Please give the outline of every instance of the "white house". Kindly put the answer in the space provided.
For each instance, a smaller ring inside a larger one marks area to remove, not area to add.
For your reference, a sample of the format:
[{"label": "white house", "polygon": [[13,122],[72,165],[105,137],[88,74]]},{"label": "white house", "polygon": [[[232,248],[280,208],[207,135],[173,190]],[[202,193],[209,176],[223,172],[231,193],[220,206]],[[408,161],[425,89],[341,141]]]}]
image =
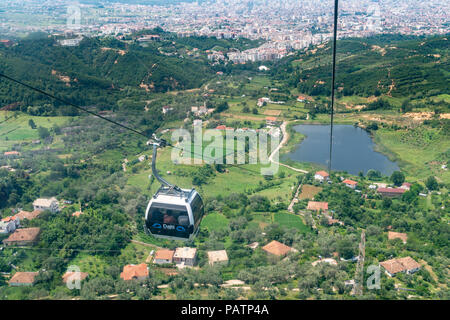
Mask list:
[{"label": "white house", "polygon": [[326,180],[329,180],[329,174],[327,172],[323,171],[319,171],[315,173],[314,179],[319,181],[322,182]]},{"label": "white house", "polygon": [[8,234],[14,232],[16,229],[16,225],[13,220],[8,222],[4,221],[0,221],[0,234]]},{"label": "white house", "polygon": [[174,253],[176,253],[173,250],[161,249],[157,251],[156,252],[154,262],[156,264],[169,264],[173,262]]},{"label": "white house", "polygon": [[165,114],[166,114],[173,110],[173,108],[169,106],[163,106],[162,109],[162,113]]},{"label": "white house", "polygon": [[345,179],[344,181],[343,179],[343,182],[346,186],[350,188],[355,189],[357,185],[357,182],[349,179]]},{"label": "white house", "polygon": [[49,199],[43,198],[36,199],[33,203],[34,210],[38,210],[45,211],[47,210],[53,212],[51,213],[59,212],[59,206],[58,202],[56,198],[53,197]]}]

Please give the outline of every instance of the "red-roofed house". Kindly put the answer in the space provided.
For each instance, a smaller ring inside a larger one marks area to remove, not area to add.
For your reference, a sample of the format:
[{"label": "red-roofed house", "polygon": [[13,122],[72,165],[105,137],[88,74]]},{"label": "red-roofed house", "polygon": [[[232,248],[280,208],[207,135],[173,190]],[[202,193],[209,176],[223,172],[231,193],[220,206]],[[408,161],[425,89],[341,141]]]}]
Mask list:
[{"label": "red-roofed house", "polygon": [[308,203],[307,210],[318,211],[327,211],[328,209],[328,202],[323,202],[309,201]]},{"label": "red-roofed house", "polygon": [[409,183],[405,182],[405,184],[404,182],[400,188],[407,190],[410,190],[411,184],[412,183]]},{"label": "red-roofed house", "polygon": [[32,286],[35,282],[35,278],[38,274],[38,272],[16,272],[13,276],[8,282],[10,286]]},{"label": "red-roofed house", "polygon": [[68,280],[78,280],[82,281],[86,279],[88,277],[88,273],[84,272],[66,272],[62,277],[63,282],[66,283],[67,283]]},{"label": "red-roofed house", "polygon": [[343,182],[346,186],[351,188],[354,189],[356,188],[357,184],[357,182],[349,179],[345,179]]},{"label": "red-roofed house", "polygon": [[24,245],[33,244],[37,242],[40,232],[40,228],[34,227],[36,228],[30,228],[18,229],[6,239],[4,240],[3,241],[4,245],[15,245],[20,246]]},{"label": "red-roofed house", "polygon": [[275,240],[274,240],[261,248],[265,251],[271,254],[278,256],[284,256],[291,251],[292,251],[292,248],[279,242]]},{"label": "red-roofed house", "polygon": [[21,156],[19,155],[21,154],[17,151],[11,151],[7,152],[4,152],[4,156],[9,157]]},{"label": "red-roofed house", "polygon": [[329,179],[329,174],[327,172],[323,171],[319,171],[317,172],[316,172],[314,177],[316,181],[317,180],[318,180],[322,182]]},{"label": "red-roofed house", "polygon": [[406,190],[401,188],[379,188],[378,187],[377,192],[383,196],[390,197],[398,197],[402,195],[402,194],[406,192]]},{"label": "red-roofed house", "polygon": [[415,260],[408,256],[408,257],[392,259],[382,262],[379,264],[386,270],[386,274],[390,276],[391,277],[400,272],[406,272],[407,274],[411,274],[419,270],[420,268],[420,264],[415,261]]},{"label": "red-roofed house", "polygon": [[126,281],[133,280],[142,280],[148,278],[149,272],[147,264],[143,263],[142,264],[136,265],[128,265],[124,266],[123,271],[120,275],[121,278]]},{"label": "red-roofed house", "polygon": [[173,262],[173,258],[175,251],[166,249],[161,249],[157,251],[156,252],[154,262],[156,264],[169,264]]}]

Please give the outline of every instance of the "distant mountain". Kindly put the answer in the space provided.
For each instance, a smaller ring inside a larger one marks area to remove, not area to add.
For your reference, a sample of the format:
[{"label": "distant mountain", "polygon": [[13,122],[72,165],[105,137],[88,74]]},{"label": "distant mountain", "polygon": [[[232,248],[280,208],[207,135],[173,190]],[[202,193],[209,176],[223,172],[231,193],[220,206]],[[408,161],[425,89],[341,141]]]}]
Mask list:
[{"label": "distant mountain", "polygon": [[[141,100],[146,94],[154,92],[165,92],[169,90],[181,90],[199,87],[215,73],[203,59],[177,55],[169,56],[157,50],[159,46],[163,46],[163,42],[143,47],[131,41],[129,44],[113,39],[86,38],[76,47],[61,47],[54,38],[34,40],[25,40],[10,48],[0,47],[0,71],[38,87],[61,95],[73,102],[85,105],[105,105],[114,106],[118,96],[139,96]],[[26,104],[33,105],[49,103],[48,99],[28,90],[0,80],[0,106],[11,103],[20,102]]]}]

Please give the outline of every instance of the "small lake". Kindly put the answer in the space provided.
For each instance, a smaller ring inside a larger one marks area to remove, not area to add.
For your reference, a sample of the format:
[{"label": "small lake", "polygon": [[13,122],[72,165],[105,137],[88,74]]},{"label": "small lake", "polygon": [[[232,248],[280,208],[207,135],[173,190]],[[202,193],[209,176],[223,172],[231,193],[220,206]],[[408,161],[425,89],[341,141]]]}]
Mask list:
[{"label": "small lake", "polygon": [[[356,175],[361,171],[366,174],[368,170],[372,169],[380,171],[383,175],[390,175],[395,171],[400,170],[397,164],[391,161],[384,155],[373,150],[375,145],[368,132],[358,127],[351,125],[334,125],[333,130],[333,145],[332,170],[343,171]],[[322,165],[327,167],[329,161],[330,125],[298,125],[293,127],[294,130],[306,136],[306,138],[297,146],[295,150],[287,155],[289,159],[300,162],[308,162]]]}]

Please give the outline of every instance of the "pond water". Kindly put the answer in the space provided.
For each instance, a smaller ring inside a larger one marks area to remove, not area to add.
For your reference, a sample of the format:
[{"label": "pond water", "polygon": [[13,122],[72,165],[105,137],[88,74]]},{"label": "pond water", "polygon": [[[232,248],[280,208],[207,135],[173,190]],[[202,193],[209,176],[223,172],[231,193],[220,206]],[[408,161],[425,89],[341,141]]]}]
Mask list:
[{"label": "pond water", "polygon": [[[390,175],[395,171],[400,170],[397,164],[391,161],[384,155],[378,152],[374,151],[374,143],[367,131],[352,125],[334,125],[333,130],[333,146],[332,169],[339,171],[346,171],[351,174],[357,175],[361,171],[366,174],[368,170],[372,169],[380,171],[383,175]],[[327,167],[329,161],[330,125],[298,125],[293,127],[294,130],[307,136],[292,152],[287,155],[289,159],[300,162],[308,162],[322,165]]]}]

